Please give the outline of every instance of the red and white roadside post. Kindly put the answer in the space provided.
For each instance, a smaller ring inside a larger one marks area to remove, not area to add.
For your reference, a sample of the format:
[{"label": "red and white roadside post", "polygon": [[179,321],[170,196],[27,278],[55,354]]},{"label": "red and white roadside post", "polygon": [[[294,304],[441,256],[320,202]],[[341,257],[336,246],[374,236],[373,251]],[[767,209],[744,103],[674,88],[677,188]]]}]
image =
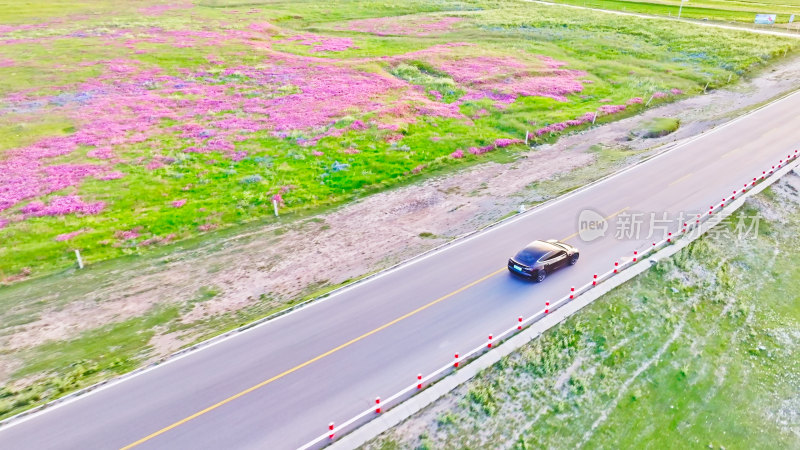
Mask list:
[{"label": "red and white roadside post", "polygon": [[421,373],[417,375],[417,389],[422,389],[422,375]]},{"label": "red and white roadside post", "polygon": [[460,354],[456,353],[455,354],[454,368],[458,368],[459,366],[459,355]]},{"label": "red and white roadside post", "polygon": [[518,323],[517,328],[518,330],[522,330],[523,316],[519,316],[518,319]]},{"label": "red and white roadside post", "polygon": [[487,348],[490,349],[492,348],[492,342],[493,336],[490,334],[488,337],[488,341]]},{"label": "red and white roadside post", "polygon": [[334,429],[334,423],[332,422],[328,424],[329,432],[329,439],[333,440],[335,436]]},{"label": "red and white roadside post", "polygon": [[376,407],[376,411],[375,409],[376,414],[381,414],[380,397],[376,397],[375,401]]},{"label": "red and white roadside post", "polygon": [[549,312],[549,308],[550,304],[551,303],[547,302],[544,304],[546,305],[546,309],[544,311],[545,314],[548,314]]}]

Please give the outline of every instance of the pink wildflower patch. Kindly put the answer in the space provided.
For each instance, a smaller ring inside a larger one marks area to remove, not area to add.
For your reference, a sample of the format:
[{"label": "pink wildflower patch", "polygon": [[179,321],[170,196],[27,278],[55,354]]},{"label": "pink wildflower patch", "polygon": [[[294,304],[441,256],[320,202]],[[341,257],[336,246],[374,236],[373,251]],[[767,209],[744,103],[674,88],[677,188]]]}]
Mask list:
[{"label": "pink wildflower patch", "polygon": [[132,240],[137,238],[141,236],[142,227],[140,226],[129,230],[118,230],[114,233],[114,237],[120,240]]},{"label": "pink wildflower patch", "polygon": [[658,91],[660,92],[655,92],[652,96],[653,99],[658,99],[665,98],[669,95],[668,94]]},{"label": "pink wildflower patch", "polygon": [[312,34],[301,34],[277,41],[279,43],[283,43],[295,41],[302,45],[312,46],[312,52],[340,52],[352,48],[359,48],[354,45],[352,38],[346,37],[331,37]]},{"label": "pink wildflower patch", "polygon": [[414,174],[418,174],[422,172],[427,166],[427,164],[422,164],[413,168],[411,171]]},{"label": "pink wildflower patch", "polygon": [[634,97],[630,99],[625,103],[628,105],[640,104],[643,103],[643,99],[639,97]]},{"label": "pink wildflower patch", "polygon": [[187,200],[185,199],[180,199],[171,202],[171,206],[174,208],[180,208],[184,206],[187,202]]},{"label": "pink wildflower patch", "polygon": [[217,228],[217,226],[213,224],[202,224],[204,225],[200,225],[197,227],[199,231],[204,232],[212,230],[216,228]]},{"label": "pink wildflower patch", "polygon": [[355,154],[359,154],[361,152],[357,149],[352,147],[350,147],[342,151],[346,154],[351,154],[351,155]]},{"label": "pink wildflower patch", "polygon": [[99,174],[104,170],[101,166],[84,164],[63,164],[59,165],[48,166],[44,168],[45,177],[44,182],[47,187],[49,192],[54,192],[69,187],[76,186],[85,178]]},{"label": "pink wildflower patch", "polygon": [[438,142],[442,140],[442,137],[440,136],[433,136],[429,139],[433,142]]},{"label": "pink wildflower patch", "polygon": [[0,218],[0,229],[2,229],[6,227],[8,225],[9,221],[6,219]]},{"label": "pink wildflower patch", "polygon": [[464,157],[464,153],[462,149],[457,149],[457,150],[451,153],[450,156],[451,158],[456,159],[460,159]]},{"label": "pink wildflower patch", "polygon": [[501,138],[495,140],[494,144],[496,148],[503,148],[507,147],[511,145],[521,144],[525,141],[518,139]]},{"label": "pink wildflower patch", "polygon": [[355,20],[349,22],[346,27],[340,27],[340,29],[374,34],[381,36],[393,35],[424,36],[446,32],[451,30],[455,24],[456,24],[464,19],[453,17],[447,17],[441,18],[421,16],[402,16],[398,17],[386,17]]},{"label": "pink wildflower patch", "polygon": [[352,124],[351,122],[350,129],[351,129],[355,131],[361,131],[365,130],[369,128],[363,121],[359,120],[355,120]]},{"label": "pink wildflower patch", "polygon": [[11,67],[15,65],[16,65],[15,61],[5,58],[0,58],[0,68],[7,67]]},{"label": "pink wildflower patch", "polygon": [[520,96],[538,96],[551,98],[560,101],[567,101],[567,95],[583,91],[583,85],[579,78],[585,76],[585,72],[574,70],[551,68],[543,70],[540,64],[522,61],[512,57],[485,56],[460,58],[461,59],[434,57],[431,62],[436,68],[452,76],[455,81],[467,87],[467,92],[460,101],[477,100],[487,98],[502,104],[512,103]]},{"label": "pink wildflower patch", "polygon": [[603,105],[598,108],[599,111],[605,114],[613,114],[618,113],[625,110],[626,109],[626,105]]},{"label": "pink wildflower patch", "polygon": [[125,176],[126,175],[122,172],[118,171],[113,171],[105,174],[97,178],[100,180],[108,181],[111,180],[119,179]]},{"label": "pink wildflower patch", "polygon": [[95,148],[87,152],[87,156],[92,158],[99,159],[107,160],[108,159],[112,159],[115,155],[110,147],[101,147],[99,148]]},{"label": "pink wildflower patch", "polygon": [[56,216],[61,216],[70,214],[93,215],[100,213],[105,207],[105,202],[85,203],[78,195],[71,195],[67,196],[56,196],[52,198],[48,204],[38,201],[31,202],[21,208],[21,212],[29,217]]},{"label": "pink wildflower patch", "polygon": [[158,169],[164,167],[164,163],[158,160],[153,160],[150,162],[145,166],[147,170],[153,171]]},{"label": "pink wildflower patch", "polygon": [[235,162],[236,162],[240,161],[246,157],[247,157],[248,153],[247,151],[237,151],[231,156],[231,160]]},{"label": "pink wildflower patch", "polygon": [[538,136],[545,134],[560,132],[569,127],[582,125],[583,124],[592,122],[596,114],[592,112],[588,112],[575,119],[570,120],[563,122],[554,123],[544,127],[536,130],[535,133]]},{"label": "pink wildflower patch", "polygon": [[404,135],[400,134],[390,134],[384,137],[384,141],[391,144],[392,143],[398,142],[404,138]]},{"label": "pink wildflower patch", "polygon": [[476,147],[471,147],[469,148],[469,152],[474,155],[481,155],[489,152],[495,149],[495,145],[486,145],[488,146]]},{"label": "pink wildflower patch", "polygon": [[673,88],[669,91],[674,95],[683,95],[684,92],[681,89]]},{"label": "pink wildflower patch", "polygon": [[85,232],[86,231],[82,229],[80,230],[79,230],[68,233],[58,235],[53,239],[56,241],[61,242],[70,240],[75,237]]},{"label": "pink wildflower patch", "polygon": [[567,65],[567,63],[562,61],[559,61],[547,56],[540,55],[539,57],[538,55],[539,60],[543,62],[548,68],[555,69],[561,68],[563,66]]},{"label": "pink wildflower patch", "polygon": [[265,22],[258,22],[256,23],[252,23],[248,25],[248,29],[258,32],[270,34],[277,34],[280,30],[279,28],[269,23]]},{"label": "pink wildflower patch", "polygon": [[315,150],[316,151],[312,151],[312,155],[317,156],[323,156],[324,154],[324,152]]}]

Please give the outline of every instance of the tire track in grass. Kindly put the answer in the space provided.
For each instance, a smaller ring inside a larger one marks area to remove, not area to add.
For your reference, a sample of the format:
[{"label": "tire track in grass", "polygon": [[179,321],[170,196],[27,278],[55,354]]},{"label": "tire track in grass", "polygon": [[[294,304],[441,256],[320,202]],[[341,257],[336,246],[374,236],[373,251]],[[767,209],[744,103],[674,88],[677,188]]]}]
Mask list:
[{"label": "tire track in grass", "polygon": [[[585,368],[584,372],[590,372],[597,369],[602,363],[607,358],[626,345],[632,340],[638,339],[643,333],[639,332],[632,336],[624,338],[611,348],[600,354],[593,356],[577,355],[574,363],[569,367],[560,373],[556,380],[555,386],[557,394],[551,397],[552,400],[566,400],[565,391],[560,389],[569,379],[573,373],[582,367],[587,363],[591,364]],[[547,402],[532,418],[524,423],[522,427],[513,427],[521,431],[515,434],[511,429],[506,435],[510,437],[503,443],[498,445],[499,448],[512,448],[516,443],[525,438],[526,433],[540,420],[543,415],[551,411],[549,404],[553,402]]]},{"label": "tire track in grass", "polygon": [[[593,435],[595,430],[606,421],[610,412],[614,409],[636,379],[655,362],[659,360],[666,351],[681,335],[686,324],[686,315],[683,315],[681,321],[676,327],[671,336],[664,343],[654,355],[638,367],[634,373],[623,383],[616,397],[606,409],[601,412],[599,416],[583,436],[581,442],[575,447],[583,447]],[[693,306],[698,302],[695,296],[689,306]]]}]

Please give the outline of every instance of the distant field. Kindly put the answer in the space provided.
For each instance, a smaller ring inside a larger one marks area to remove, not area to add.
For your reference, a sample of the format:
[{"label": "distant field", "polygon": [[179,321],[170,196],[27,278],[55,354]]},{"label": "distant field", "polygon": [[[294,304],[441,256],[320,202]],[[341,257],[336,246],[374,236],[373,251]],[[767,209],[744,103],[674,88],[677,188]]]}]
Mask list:
[{"label": "distant field", "polygon": [[[725,225],[720,225],[682,251],[600,299],[390,431],[366,445],[365,449],[548,448],[625,448],[800,449],[800,292],[797,281],[800,276],[800,176],[787,175],[791,185],[783,181],[751,200]],[[747,231],[739,241],[735,228],[741,221]]]},{"label": "distant field", "polygon": [[794,48],[794,40],[571,10],[514,1],[270,1],[126,2],[65,0],[33,3],[3,2],[0,14],[0,281],[11,282],[73,266],[77,248],[87,263],[129,255],[252,220],[272,220],[274,200],[283,216],[333,205],[361,195],[488,158],[502,158],[521,147],[528,131],[532,142],[551,140],[563,131],[632,114],[650,105],[697,93],[704,85],[720,86]]},{"label": "distant field", "polygon": [[[776,23],[786,25],[792,14],[797,14],[796,21],[800,21],[800,0],[773,0],[749,2],[745,1],[709,0],[689,0],[683,3],[683,7],[680,12],[680,17],[693,19],[753,23],[756,14],[777,14]],[[554,2],[604,9],[668,16],[678,16],[681,0],[656,0],[646,1],[624,0],[554,0]],[[763,28],[769,28],[769,25],[758,25]],[[795,25],[791,25],[793,30]]]}]

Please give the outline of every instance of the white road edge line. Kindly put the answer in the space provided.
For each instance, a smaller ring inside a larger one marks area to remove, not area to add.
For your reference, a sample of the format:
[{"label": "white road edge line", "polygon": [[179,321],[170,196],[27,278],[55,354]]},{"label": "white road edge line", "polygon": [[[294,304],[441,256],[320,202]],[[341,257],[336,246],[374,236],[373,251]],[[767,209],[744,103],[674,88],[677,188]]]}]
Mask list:
[{"label": "white road edge line", "polygon": [[121,376],[107,380],[85,388],[63,397],[0,421],[0,433],[14,426],[28,421],[40,415],[120,384],[124,382],[189,356],[196,355],[204,350],[267,324],[274,323],[283,318],[302,310],[309,308],[338,296],[363,284],[376,280],[435,255],[451,247],[455,247],[485,234],[496,230],[557,204],[651,162],[706,136],[711,135],[750,117],[796,95],[800,95],[800,90],[795,90],[777,98],[719,126],[689,138],[671,147],[666,147],[661,151],[633,165],[599,179],[567,194],[542,203],[526,211],[453,240],[419,255],[398,263],[376,274],[369,276],[337,289],[322,297],[305,302],[294,309],[276,317],[270,316],[209,339],[182,351],[177,352],[164,360]]}]

